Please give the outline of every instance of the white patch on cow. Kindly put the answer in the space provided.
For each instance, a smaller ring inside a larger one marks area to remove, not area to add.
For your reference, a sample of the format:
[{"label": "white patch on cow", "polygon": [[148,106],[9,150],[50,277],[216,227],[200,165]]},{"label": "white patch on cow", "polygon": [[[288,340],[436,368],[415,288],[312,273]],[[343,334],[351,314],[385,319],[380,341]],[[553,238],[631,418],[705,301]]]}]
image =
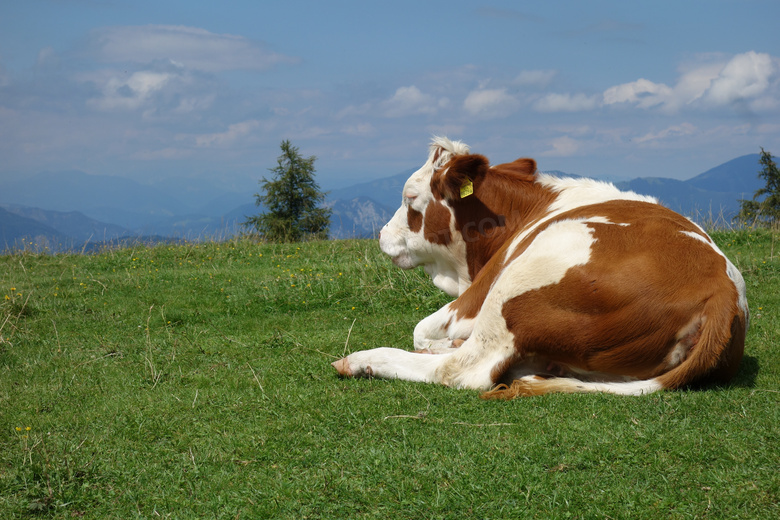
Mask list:
[{"label": "white patch on cow", "polygon": [[510,298],[531,290],[536,289],[559,282],[570,268],[587,263],[590,257],[590,248],[595,239],[593,238],[594,229],[586,224],[593,222],[605,222],[603,216],[590,219],[565,220],[552,224],[537,236],[523,253],[506,267],[495,288],[499,293],[506,293]]},{"label": "white patch on cow", "polygon": [[447,326],[449,322],[455,318],[455,313],[448,304],[419,322],[415,327],[413,336],[415,350],[434,350],[443,347],[447,347],[451,346],[451,340],[447,335]]},{"label": "white patch on cow", "polygon": [[625,223],[613,222],[606,217],[600,216],[594,216],[592,217],[588,217],[587,219],[583,220],[584,222],[605,224],[616,225],[622,227],[627,227],[631,225],[629,223]]},{"label": "white patch on cow", "polygon": [[700,234],[695,232],[689,231],[680,231],[681,234],[688,236],[708,245],[712,245],[712,243],[706,238]]},{"label": "white patch on cow", "polygon": [[[630,200],[658,204],[658,200],[653,197],[641,195],[628,191],[621,191],[612,184],[591,179],[560,178],[549,174],[538,174],[536,182],[559,194],[549,207],[545,216],[516,235],[507,249],[505,257],[505,262],[513,255],[517,247],[530,235],[546,223],[556,218],[563,213],[579,207],[617,200]],[[595,217],[591,222],[613,223],[604,217]],[[623,226],[630,225],[625,223],[614,223]]]},{"label": "white patch on cow", "polygon": [[611,183],[585,178],[561,178],[547,174],[538,174],[536,182],[558,193],[558,196],[548,209],[552,213],[558,214],[563,211],[567,211],[574,208],[614,200],[632,200],[658,204],[658,200],[654,197],[642,195],[629,191],[621,191]]},{"label": "white patch on cow", "polygon": [[746,325],[749,318],[749,312],[746,294],[746,285],[740,271],[727,259],[727,267],[726,271],[728,276],[734,283],[738,293],[738,299],[737,304],[745,316],[746,320]]}]

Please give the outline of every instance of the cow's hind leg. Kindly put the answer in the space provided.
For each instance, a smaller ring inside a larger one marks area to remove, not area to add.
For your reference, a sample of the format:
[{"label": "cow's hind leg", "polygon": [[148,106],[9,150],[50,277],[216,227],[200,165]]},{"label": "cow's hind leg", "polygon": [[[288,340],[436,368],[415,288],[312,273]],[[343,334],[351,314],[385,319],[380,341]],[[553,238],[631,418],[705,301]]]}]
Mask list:
[{"label": "cow's hind leg", "polygon": [[451,304],[448,304],[419,322],[414,330],[414,350],[423,350],[434,353],[445,353],[461,346],[464,341],[471,335],[474,319],[459,318],[456,311],[451,308]]}]

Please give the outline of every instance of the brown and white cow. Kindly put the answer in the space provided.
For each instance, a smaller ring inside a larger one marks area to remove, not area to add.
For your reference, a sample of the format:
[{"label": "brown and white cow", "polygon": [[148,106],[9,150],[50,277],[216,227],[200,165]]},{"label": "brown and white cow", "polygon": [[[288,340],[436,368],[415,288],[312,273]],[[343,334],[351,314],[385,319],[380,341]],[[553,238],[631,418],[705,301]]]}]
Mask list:
[{"label": "brown and white cow", "polygon": [[491,167],[484,156],[472,154],[464,143],[435,138],[427,162],[405,183],[402,205],[380,234],[380,247],[400,268],[409,269],[422,265],[437,287],[458,298],[422,321],[414,329],[414,352],[386,347],[356,352],[332,364],[342,376],[368,376],[438,383],[456,387],[489,390],[484,396],[505,398],[559,392],[605,392],[634,395],[704,383],[726,383],[735,375],[742,357],[748,320],[748,309],[742,275],[698,225],[659,204],[657,199],[619,190],[611,184],[587,179],[560,178],[536,172],[536,161],[527,158]]}]

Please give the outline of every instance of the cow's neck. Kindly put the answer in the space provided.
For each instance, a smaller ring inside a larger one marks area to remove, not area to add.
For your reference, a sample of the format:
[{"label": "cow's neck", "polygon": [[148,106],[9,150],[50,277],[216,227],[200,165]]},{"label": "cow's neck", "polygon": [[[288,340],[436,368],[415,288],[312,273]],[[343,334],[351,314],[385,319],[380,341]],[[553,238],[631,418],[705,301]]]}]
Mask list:
[{"label": "cow's neck", "polygon": [[471,284],[472,279],[470,273],[467,263],[461,260],[467,256],[465,244],[456,242],[449,247],[450,254],[439,255],[432,263],[425,264],[424,269],[426,273],[430,276],[435,286],[451,296],[458,296],[464,292]]},{"label": "cow's neck", "polygon": [[465,240],[468,275],[470,280],[475,280],[479,273],[502,248],[518,231],[535,222],[545,214],[556,195],[551,190],[536,183],[522,183],[511,193],[509,198],[499,195],[495,197],[484,197],[485,202],[478,199],[471,200],[465,199],[463,204],[455,208],[456,224]]}]

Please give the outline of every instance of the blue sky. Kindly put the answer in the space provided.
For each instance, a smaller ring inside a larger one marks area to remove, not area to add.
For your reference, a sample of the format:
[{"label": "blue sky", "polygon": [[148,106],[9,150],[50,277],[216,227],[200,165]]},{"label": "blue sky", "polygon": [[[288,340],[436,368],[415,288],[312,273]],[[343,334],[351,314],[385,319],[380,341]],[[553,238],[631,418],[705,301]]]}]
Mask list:
[{"label": "blue sky", "polygon": [[150,181],[166,176],[214,178],[226,187],[253,188],[275,163],[281,140],[290,139],[306,156],[315,155],[318,180],[325,189],[395,174],[422,164],[432,135],[461,139],[496,163],[530,155],[542,168],[617,180],[649,175],[686,179],[735,157],[765,149],[780,155],[780,4],[777,0],[577,1],[296,1],[27,0],[0,5],[0,177],[73,169]]}]

